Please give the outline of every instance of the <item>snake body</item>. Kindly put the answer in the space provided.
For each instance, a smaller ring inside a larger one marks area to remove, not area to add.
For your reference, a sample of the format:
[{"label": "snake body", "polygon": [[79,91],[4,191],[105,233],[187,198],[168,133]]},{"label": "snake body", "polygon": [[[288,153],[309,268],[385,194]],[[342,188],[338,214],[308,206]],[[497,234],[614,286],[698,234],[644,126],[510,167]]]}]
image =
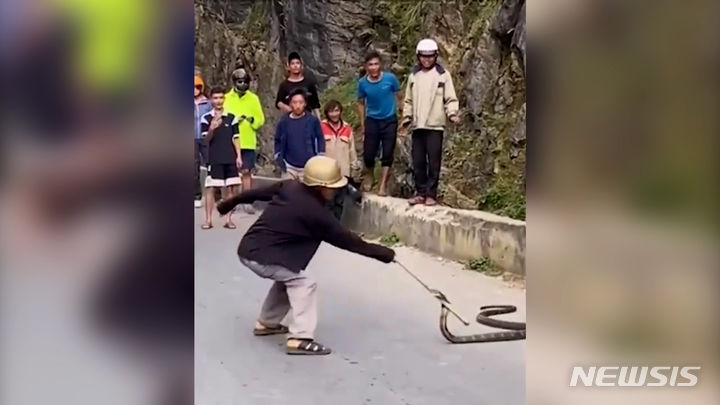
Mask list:
[{"label": "snake body", "polygon": [[494,305],[484,306],[480,308],[480,313],[476,316],[476,321],[481,324],[505,330],[501,332],[493,332],[469,335],[457,336],[450,332],[447,325],[447,318],[452,310],[441,301],[440,330],[444,337],[452,343],[478,343],[526,339],[526,323],[506,321],[491,318],[492,316],[515,312],[517,308],[511,305]]},{"label": "snake body", "polygon": [[468,326],[469,322],[463,319],[452,307],[450,302],[442,292],[436,289],[431,288],[404,265],[395,260],[395,262],[409,274],[441,303],[440,328],[441,332],[446,339],[452,343],[477,343],[516,340],[526,339],[526,324],[521,322],[505,321],[491,318],[492,316],[516,312],[517,308],[511,305],[491,305],[481,307],[476,319],[478,323],[496,328],[506,330],[501,332],[492,332],[472,335],[456,336],[449,331],[447,324],[447,318],[449,314],[453,315],[465,325]]}]

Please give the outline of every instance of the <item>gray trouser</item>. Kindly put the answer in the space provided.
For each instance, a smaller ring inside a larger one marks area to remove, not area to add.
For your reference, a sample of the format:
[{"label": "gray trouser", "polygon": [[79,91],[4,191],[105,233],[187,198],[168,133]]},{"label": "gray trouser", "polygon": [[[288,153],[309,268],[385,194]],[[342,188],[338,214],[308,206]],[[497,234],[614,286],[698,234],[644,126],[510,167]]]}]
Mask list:
[{"label": "gray trouser", "polygon": [[292,316],[289,326],[289,338],[313,339],[317,323],[317,308],[316,283],[305,270],[299,273],[293,272],[284,267],[275,265],[265,265],[240,257],[241,263],[250,269],[260,277],[270,279],[274,281],[264,301],[258,321],[267,326],[275,326],[279,324],[292,308]]}]

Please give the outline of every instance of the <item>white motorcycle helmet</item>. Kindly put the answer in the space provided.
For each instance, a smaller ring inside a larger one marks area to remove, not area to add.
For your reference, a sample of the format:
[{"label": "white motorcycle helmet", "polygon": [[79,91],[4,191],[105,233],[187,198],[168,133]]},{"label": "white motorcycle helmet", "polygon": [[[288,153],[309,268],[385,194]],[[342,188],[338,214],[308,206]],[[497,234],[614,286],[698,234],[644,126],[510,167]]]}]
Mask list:
[{"label": "white motorcycle helmet", "polygon": [[418,42],[416,49],[416,54],[419,55],[434,56],[438,54],[438,46],[436,42],[432,39],[423,39]]}]

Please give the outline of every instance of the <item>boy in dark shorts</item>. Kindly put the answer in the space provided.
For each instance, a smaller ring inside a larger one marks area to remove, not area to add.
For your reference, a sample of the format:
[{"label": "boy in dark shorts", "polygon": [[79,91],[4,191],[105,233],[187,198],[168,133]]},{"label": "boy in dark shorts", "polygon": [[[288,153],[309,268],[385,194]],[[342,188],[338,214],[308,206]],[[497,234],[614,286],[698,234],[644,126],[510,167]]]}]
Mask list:
[{"label": "boy in dark shorts", "polygon": [[[202,229],[212,229],[212,215],[215,202],[215,188],[220,188],[224,199],[231,197],[233,187],[241,184],[238,169],[242,167],[242,156],[240,152],[239,137],[239,120],[235,115],[224,110],[224,104],[225,92],[223,88],[216,87],[211,90],[210,98],[213,109],[208,113],[204,115],[201,121],[201,133],[208,143],[210,168],[205,184],[206,190],[206,217]],[[229,214],[226,219],[225,228],[232,229],[236,228]]]}]

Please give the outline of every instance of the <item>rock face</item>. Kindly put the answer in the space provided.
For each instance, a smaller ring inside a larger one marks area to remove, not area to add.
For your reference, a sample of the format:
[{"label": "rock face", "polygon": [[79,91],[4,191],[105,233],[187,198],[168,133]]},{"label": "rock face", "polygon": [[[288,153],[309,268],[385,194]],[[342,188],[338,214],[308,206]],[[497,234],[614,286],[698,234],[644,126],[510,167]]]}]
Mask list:
[{"label": "rock face", "polygon": [[[196,30],[196,64],[209,84],[228,84],[229,74],[237,64],[243,64],[251,73],[254,80],[251,88],[260,96],[268,122],[260,133],[259,169],[264,175],[272,172],[272,143],[275,125],[279,115],[274,106],[275,92],[285,73],[284,62],[289,51],[298,51],[319,83],[323,100],[332,97],[340,99],[346,106],[346,119],[357,126],[355,115],[349,111],[354,103],[354,83],[362,66],[363,56],[368,49],[380,50],[386,68],[395,72],[404,84],[407,73],[414,62],[414,46],[421,37],[432,37],[440,44],[441,62],[452,72],[462,109],[462,124],[446,130],[441,178],[441,192],[444,203],[453,207],[485,210],[524,219],[525,139],[525,0],[454,0],[409,2],[385,0],[236,0],[219,1],[195,0]],[[392,194],[405,198],[412,193],[412,174],[409,162],[410,153],[408,136],[398,147],[393,172]]]}]

